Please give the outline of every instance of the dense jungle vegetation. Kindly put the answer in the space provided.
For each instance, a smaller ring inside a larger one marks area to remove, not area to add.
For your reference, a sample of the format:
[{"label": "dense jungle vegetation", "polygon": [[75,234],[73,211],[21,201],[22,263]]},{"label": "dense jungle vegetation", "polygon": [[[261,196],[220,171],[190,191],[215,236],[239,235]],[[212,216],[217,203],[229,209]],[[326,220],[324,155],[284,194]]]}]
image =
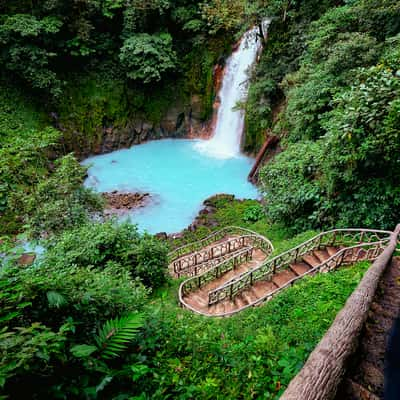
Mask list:
[{"label": "dense jungle vegetation", "polygon": [[400,35],[400,3],[396,1],[354,1],[336,2],[317,20],[314,15],[328,2],[318,2],[318,6],[309,1],[299,2],[285,22],[280,20],[271,26],[270,37],[271,45],[267,47],[255,74],[247,110],[249,144],[256,142],[258,132],[266,129],[282,138],[285,151],[278,155],[273,163],[264,169],[262,178],[269,217],[276,221],[285,221],[299,230],[312,227],[329,226],[366,226],[378,228],[393,228],[399,220],[400,182]]},{"label": "dense jungle vegetation", "polygon": [[[72,399],[277,399],[328,327],[368,267],[367,263],[305,280],[262,307],[225,320],[205,319],[178,308],[175,296],[178,283],[167,277],[167,250],[202,236],[212,229],[228,225],[248,227],[270,238],[279,252],[312,237],[316,231],[334,226],[358,226],[391,229],[400,219],[400,4],[397,0],[213,0],[205,2],[190,0],[1,0],[0,5],[0,254],[0,398],[8,399]],[[134,225],[102,220],[103,199],[81,185],[87,171],[70,151],[85,142],[95,142],[105,126],[125,126],[132,117],[157,122],[171,103],[199,96],[204,121],[210,117],[214,98],[213,67],[222,63],[243,31],[268,16],[273,19],[259,64],[252,72],[246,112],[245,150],[254,153],[260,148],[267,132],[280,136],[283,151],[262,170],[260,182],[265,193],[265,208],[255,201],[234,201],[223,198],[216,201],[215,226],[185,233],[181,239],[168,242],[139,232]],[[47,250],[30,266],[21,264],[21,241],[38,239]]]}]

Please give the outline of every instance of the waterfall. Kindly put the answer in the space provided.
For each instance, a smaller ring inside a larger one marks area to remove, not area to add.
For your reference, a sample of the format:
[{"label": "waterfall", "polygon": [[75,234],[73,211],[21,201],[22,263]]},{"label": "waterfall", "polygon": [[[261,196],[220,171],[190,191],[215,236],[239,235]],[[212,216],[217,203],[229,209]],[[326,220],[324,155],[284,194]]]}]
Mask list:
[{"label": "waterfall", "polygon": [[261,42],[257,37],[258,28],[253,28],[244,34],[241,40],[239,48],[229,57],[226,63],[224,75],[221,88],[218,96],[220,103],[218,110],[216,123],[213,134],[211,139],[197,144],[196,148],[210,156],[218,158],[231,158],[237,156],[240,152],[241,139],[244,126],[244,112],[240,105],[246,100],[248,89],[248,69],[255,63],[258,52],[261,46]]}]

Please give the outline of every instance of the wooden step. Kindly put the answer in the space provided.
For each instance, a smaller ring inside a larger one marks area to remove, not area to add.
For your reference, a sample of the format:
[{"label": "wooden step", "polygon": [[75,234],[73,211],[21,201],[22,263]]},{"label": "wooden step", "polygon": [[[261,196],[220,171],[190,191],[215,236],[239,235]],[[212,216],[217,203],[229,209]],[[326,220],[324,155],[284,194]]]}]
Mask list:
[{"label": "wooden step", "polygon": [[247,304],[251,304],[252,303],[258,299],[258,297],[254,290],[253,291],[253,287],[251,287],[245,291],[240,295],[246,300]]},{"label": "wooden step", "polygon": [[199,295],[197,294],[193,294],[192,292],[186,299],[186,301],[194,307],[201,309],[208,306],[208,298],[207,300]]},{"label": "wooden step", "polygon": [[297,262],[299,263],[294,263],[290,265],[291,269],[295,271],[297,274],[301,276],[302,275],[309,271],[311,269],[310,265],[307,264],[303,262]]},{"label": "wooden step", "polygon": [[328,253],[330,257],[336,254],[340,249],[337,247],[328,246],[327,245],[326,250]]},{"label": "wooden step", "polygon": [[296,270],[293,268],[292,267],[290,264],[288,267],[288,269],[292,272],[297,276],[301,275],[299,274],[298,274]]},{"label": "wooden step", "polygon": [[312,254],[307,254],[302,257],[302,259],[303,261],[308,264],[313,268],[321,264],[321,262],[317,257]]},{"label": "wooden step", "polygon": [[293,271],[287,269],[273,275],[272,280],[273,283],[280,287],[284,286],[287,282],[295,278],[296,278],[296,276]]},{"label": "wooden step", "polygon": [[236,307],[234,308],[241,308],[249,304],[249,302],[243,295],[243,293],[242,293],[234,297],[234,299],[233,302]]},{"label": "wooden step", "polygon": [[225,313],[233,312],[234,311],[238,309],[238,307],[232,302],[226,302],[225,305]]},{"label": "wooden step", "polygon": [[226,310],[226,308],[224,302],[219,302],[221,303],[217,303],[214,307],[215,307],[215,314],[221,314],[225,312]]},{"label": "wooden step", "polygon": [[252,287],[252,291],[256,294],[257,298],[258,299],[276,290],[279,286],[274,283],[275,282],[269,281],[258,281],[254,283]]},{"label": "wooden step", "polygon": [[320,261],[322,263],[329,259],[330,257],[329,253],[325,250],[314,250],[313,253],[313,255],[317,257]]}]

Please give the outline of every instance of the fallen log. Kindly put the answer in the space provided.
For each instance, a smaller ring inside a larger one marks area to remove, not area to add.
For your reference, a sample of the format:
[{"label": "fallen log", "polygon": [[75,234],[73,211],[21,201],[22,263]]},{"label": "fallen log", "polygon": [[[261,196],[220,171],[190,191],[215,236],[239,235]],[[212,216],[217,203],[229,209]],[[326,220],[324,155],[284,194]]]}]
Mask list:
[{"label": "fallen log", "polygon": [[264,158],[266,153],[269,148],[275,145],[279,142],[279,138],[276,136],[268,136],[262,147],[258,153],[254,164],[248,176],[249,181],[254,183],[257,172],[261,163]]},{"label": "fallen log", "polygon": [[361,331],[366,319],[380,279],[386,267],[390,262],[396,248],[398,237],[400,233],[400,223],[391,236],[390,242],[384,251],[376,260],[367,271],[358,286],[349,298],[329,329],[309,357],[302,369],[290,383],[288,387],[281,397],[280,400],[330,400],[334,398],[338,387],[345,373],[346,362],[356,349]]}]

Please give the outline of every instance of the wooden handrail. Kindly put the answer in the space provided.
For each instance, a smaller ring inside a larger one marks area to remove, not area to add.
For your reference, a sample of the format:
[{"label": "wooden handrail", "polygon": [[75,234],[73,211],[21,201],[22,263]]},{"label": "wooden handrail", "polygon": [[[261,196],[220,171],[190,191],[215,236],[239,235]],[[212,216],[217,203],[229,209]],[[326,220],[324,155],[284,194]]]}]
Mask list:
[{"label": "wooden handrail", "polygon": [[224,237],[229,234],[246,235],[256,235],[264,240],[268,241],[272,249],[273,249],[272,243],[267,239],[261,235],[255,232],[248,229],[236,226],[228,226],[216,231],[212,232],[211,234],[197,241],[185,244],[176,249],[172,250],[168,255],[169,263],[186,254],[199,250],[205,246],[223,238]]},{"label": "wooden handrail", "polygon": [[396,248],[398,238],[400,234],[400,223],[391,235],[389,243],[383,252],[366,272],[358,286],[349,298],[329,329],[309,357],[302,369],[292,381],[280,399],[285,400],[332,400],[345,372],[346,362],[356,349],[360,333],[364,325],[380,279],[387,266],[390,262]]},{"label": "wooden handrail", "polygon": [[[281,269],[289,264],[300,256],[305,254],[310,251],[317,248],[321,245],[322,238],[326,238],[326,244],[334,245],[332,241],[336,242],[338,239],[338,235],[341,233],[344,239],[348,235],[366,234],[377,235],[382,234],[387,235],[387,240],[389,239],[391,232],[387,231],[364,229],[357,229],[352,228],[348,229],[337,229],[320,233],[307,241],[266,261],[262,264],[253,269],[236,276],[215,289],[209,293],[210,305],[214,303],[218,302],[219,294],[224,292],[227,293],[232,291],[230,286],[235,286],[239,289],[233,290],[236,295],[247,288],[249,284],[243,284],[240,282],[249,282],[249,278],[250,274],[257,273],[257,278],[254,280],[264,280],[270,275]],[[377,236],[376,237],[377,240],[371,241],[375,243],[384,240]],[[223,294],[220,297],[224,298],[227,297]],[[344,240],[341,244],[341,245],[345,245]],[[329,239],[332,234],[333,239]]]},{"label": "wooden handrail", "polygon": [[[358,258],[357,252],[365,247],[371,247],[367,252],[367,259],[373,261],[383,252],[391,237],[392,232],[388,231],[365,229],[350,228],[346,229],[337,229],[321,233],[303,243],[268,260],[259,266],[245,273],[238,275],[216,289],[209,292],[209,305],[211,297],[219,291],[223,291],[224,293],[221,298],[238,294],[240,290],[244,289],[246,285],[243,281],[247,280],[252,283],[260,279],[265,278],[265,274],[271,272],[264,271],[270,267],[280,270],[287,264],[291,262],[296,255],[304,254],[315,249],[321,245],[329,245],[333,242],[339,242],[347,246],[324,262],[307,272],[308,273],[295,278],[290,281],[284,286],[238,309],[232,311],[216,314],[212,314],[195,309],[186,302],[184,298],[187,291],[191,291],[195,277],[190,278],[181,283],[179,290],[179,301],[181,305],[198,314],[211,317],[227,317],[268,300],[288,286],[293,284],[305,276],[321,270],[328,271],[336,268],[344,262],[345,257],[350,256],[350,262],[356,262]],[[231,260],[226,260],[220,264],[217,264],[203,275],[209,274],[212,275],[214,270],[226,263],[228,264]],[[238,286],[238,290],[234,294],[233,285]],[[358,244],[354,245],[355,237],[357,240]],[[353,243],[353,245],[349,245],[349,241]],[[365,235],[367,238],[368,242],[365,241]],[[363,243],[358,242],[362,239]]]}]

